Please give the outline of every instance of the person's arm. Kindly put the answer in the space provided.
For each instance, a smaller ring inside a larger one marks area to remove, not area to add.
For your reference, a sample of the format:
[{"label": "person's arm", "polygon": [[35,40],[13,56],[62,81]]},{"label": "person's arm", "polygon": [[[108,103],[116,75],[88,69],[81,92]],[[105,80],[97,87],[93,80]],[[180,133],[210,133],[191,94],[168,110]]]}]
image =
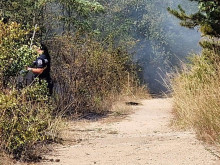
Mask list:
[{"label": "person's arm", "polygon": [[44,70],[46,68],[29,68],[29,66],[27,70],[31,71],[35,74],[41,74]]},{"label": "person's arm", "polygon": [[48,59],[42,57],[40,58],[38,57],[36,61],[34,63],[36,67],[29,67],[28,70],[33,72],[35,74],[42,74],[44,70],[45,70],[47,66],[45,61]]}]

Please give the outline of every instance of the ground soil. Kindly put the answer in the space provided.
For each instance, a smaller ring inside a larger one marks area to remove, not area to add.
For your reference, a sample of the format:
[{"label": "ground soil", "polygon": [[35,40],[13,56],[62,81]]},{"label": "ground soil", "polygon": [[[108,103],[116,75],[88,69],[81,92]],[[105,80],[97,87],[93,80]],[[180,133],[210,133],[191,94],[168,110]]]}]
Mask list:
[{"label": "ground soil", "polygon": [[54,151],[44,156],[44,160],[39,164],[48,165],[117,165],[220,165],[218,153],[213,147],[205,145],[197,139],[193,131],[181,131],[173,129],[170,125],[170,122],[172,118],[172,99],[159,99],[142,100],[140,105],[133,106],[133,113],[124,118],[119,121],[115,120],[110,121],[105,119],[101,119],[93,121],[89,120],[84,120],[71,122],[68,129],[65,134],[65,141],[63,145],[57,145],[54,147]]}]

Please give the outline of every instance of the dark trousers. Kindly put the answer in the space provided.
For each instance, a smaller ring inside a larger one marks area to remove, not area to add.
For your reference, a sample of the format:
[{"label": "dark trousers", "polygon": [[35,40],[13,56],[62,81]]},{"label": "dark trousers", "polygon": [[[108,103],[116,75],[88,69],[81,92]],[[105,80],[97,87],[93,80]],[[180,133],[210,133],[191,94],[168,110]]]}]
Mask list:
[{"label": "dark trousers", "polygon": [[31,85],[31,84],[34,80],[34,79],[38,77],[39,78],[39,82],[41,85],[41,80],[46,80],[47,84],[47,87],[49,91],[49,95],[51,96],[53,92],[53,89],[54,85],[52,80],[49,74],[45,76],[40,76],[33,74],[30,70],[29,72],[25,74],[21,74],[18,76],[17,83],[16,85],[17,89],[21,89],[29,85]]},{"label": "dark trousers", "polygon": [[35,75],[30,71],[27,72],[21,71],[17,78],[16,87],[17,89],[21,89],[31,84],[33,81],[35,77]]},{"label": "dark trousers", "polygon": [[51,96],[53,92],[53,89],[54,85],[52,80],[50,76],[51,75],[49,75],[45,76],[41,77],[43,76],[39,76],[39,81],[41,84],[41,80],[46,80],[47,84],[47,87],[49,92],[49,96]]}]

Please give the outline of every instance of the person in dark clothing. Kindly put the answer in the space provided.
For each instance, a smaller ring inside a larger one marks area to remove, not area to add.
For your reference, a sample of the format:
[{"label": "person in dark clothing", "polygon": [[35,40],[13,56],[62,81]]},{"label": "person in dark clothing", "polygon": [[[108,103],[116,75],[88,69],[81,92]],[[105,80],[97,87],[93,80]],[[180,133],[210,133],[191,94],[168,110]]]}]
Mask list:
[{"label": "person in dark clothing", "polygon": [[48,85],[47,86],[49,90],[49,95],[52,95],[53,89],[53,83],[50,74],[50,70],[51,60],[47,47],[43,44],[41,44],[40,47],[37,48],[37,53],[39,54],[39,58],[38,56],[35,62],[34,60],[34,66],[33,68],[29,67],[27,69],[33,73],[35,78],[38,77],[40,81],[42,80],[46,80]]}]

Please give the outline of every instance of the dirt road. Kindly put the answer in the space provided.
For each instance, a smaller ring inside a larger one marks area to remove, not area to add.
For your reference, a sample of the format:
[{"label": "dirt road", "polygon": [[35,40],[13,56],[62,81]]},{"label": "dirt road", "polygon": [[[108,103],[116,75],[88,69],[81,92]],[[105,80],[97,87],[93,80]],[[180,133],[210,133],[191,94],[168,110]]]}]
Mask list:
[{"label": "dirt road", "polygon": [[75,143],[67,145],[60,145],[56,147],[54,152],[46,156],[48,160],[41,163],[47,165],[95,165],[93,164],[102,165],[214,165],[220,165],[215,154],[210,151],[210,148],[205,147],[200,141],[196,140],[194,133],[189,131],[176,131],[170,128],[169,124],[172,116],[171,112],[172,108],[172,99],[154,99],[150,100],[146,100],[142,101],[142,105],[134,107],[134,113],[128,116],[120,122],[103,122],[102,120],[90,122],[87,121],[75,122],[71,124],[69,132],[66,139],[75,141]]}]

